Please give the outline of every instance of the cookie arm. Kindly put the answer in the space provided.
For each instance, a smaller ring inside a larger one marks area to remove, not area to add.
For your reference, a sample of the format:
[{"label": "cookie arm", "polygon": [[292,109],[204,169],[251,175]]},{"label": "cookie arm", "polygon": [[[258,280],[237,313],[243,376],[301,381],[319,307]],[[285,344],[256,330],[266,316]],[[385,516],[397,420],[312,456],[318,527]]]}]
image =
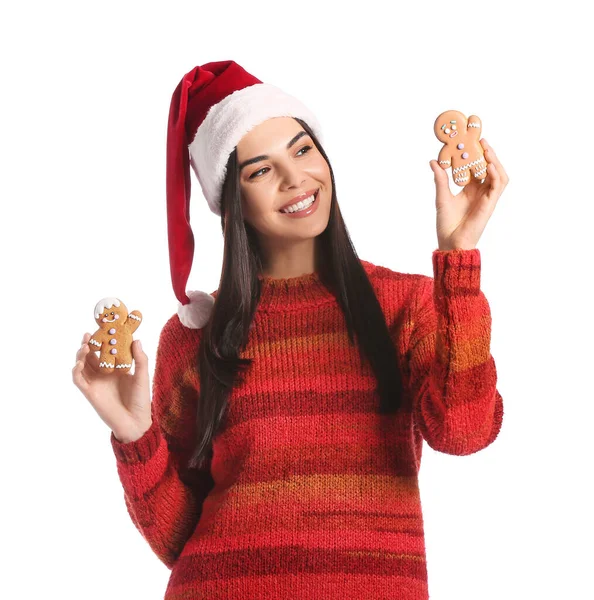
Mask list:
[{"label": "cookie arm", "polygon": [[179,327],[173,323],[173,318],[179,320],[176,314],[162,329],[158,347],[153,381],[152,424],[142,437],[133,442],[121,443],[111,432],[111,443],[116,459],[118,474],[123,487],[126,508],[134,524],[157,556],[168,568],[172,568],[195,529],[201,515],[203,502],[213,485],[209,468],[189,471],[185,470],[185,462],[192,448],[192,432],[187,429],[192,423],[191,409],[197,407],[198,395],[196,387],[188,383],[186,377],[193,355],[187,356],[180,352],[181,347]]},{"label": "cookie arm", "polygon": [[441,167],[445,170],[451,166],[451,162],[452,158],[451,152],[447,146],[443,146],[438,156],[438,162]]},{"label": "cookie arm", "polygon": [[101,349],[102,343],[99,339],[96,339],[100,336],[98,334],[102,333],[102,329],[99,329],[92,335],[88,342],[88,344],[93,351],[98,351]]},{"label": "cookie arm", "polygon": [[140,311],[134,310],[129,314],[125,324],[129,332],[129,333],[133,333],[137,330],[140,325],[142,321],[142,315]]},{"label": "cookie arm", "polygon": [[482,128],[482,123],[480,118],[476,115],[472,115],[468,118],[467,127],[467,134],[471,136],[472,138],[477,140],[480,139]]},{"label": "cookie arm", "polygon": [[423,276],[417,291],[418,305],[414,316],[408,356],[410,373],[409,388],[413,402],[414,421],[429,446],[437,451],[455,455],[468,455],[483,449],[494,441],[502,427],[503,409],[502,397],[496,388],[497,377],[494,359],[490,353],[491,315],[488,302],[480,288],[480,253],[478,249],[471,250],[435,251],[433,255],[434,279]]}]

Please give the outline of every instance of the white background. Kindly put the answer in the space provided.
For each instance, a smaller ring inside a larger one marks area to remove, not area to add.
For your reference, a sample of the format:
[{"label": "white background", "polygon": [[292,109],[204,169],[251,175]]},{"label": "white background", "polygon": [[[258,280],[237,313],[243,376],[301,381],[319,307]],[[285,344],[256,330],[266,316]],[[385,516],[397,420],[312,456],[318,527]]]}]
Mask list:
[{"label": "white background", "polygon": [[[420,476],[431,600],[594,598],[589,571],[593,561],[592,478],[592,242],[592,36],[584,2],[411,2],[404,5],[370,0],[360,3],[260,2],[112,2],[21,2],[3,10],[0,39],[2,63],[1,130],[2,374],[2,598],[162,599],[170,573],[139,534],[127,513],[106,426],[71,381],[71,370],[84,333],[94,331],[93,307],[100,298],[114,294],[145,315],[139,334],[153,370],[159,331],[178,306],[170,284],[165,215],[165,139],[170,97],[184,73],[205,62],[233,59],[261,79],[299,97],[319,118],[336,180],[338,199],[360,258],[400,271],[432,275],[431,254],[436,247],[434,178],[428,163],[442,147],[433,134],[434,119],[450,108],[481,117],[484,132],[511,178],[480,241],[483,289],[492,310],[492,345],[505,412],[502,431],[493,445],[467,458],[438,454],[425,444]],[[195,261],[187,289],[217,289],[224,246],[218,217],[210,212],[194,176],[191,219],[196,241]]]}]

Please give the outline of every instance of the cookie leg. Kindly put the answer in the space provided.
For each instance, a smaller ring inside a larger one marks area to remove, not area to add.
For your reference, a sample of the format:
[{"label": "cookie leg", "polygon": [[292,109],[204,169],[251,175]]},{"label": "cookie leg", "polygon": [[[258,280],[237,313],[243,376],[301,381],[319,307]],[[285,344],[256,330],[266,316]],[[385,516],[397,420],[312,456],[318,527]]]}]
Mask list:
[{"label": "cookie leg", "polygon": [[461,168],[454,173],[453,174],[454,183],[460,186],[464,186],[468,184],[470,180],[470,171],[468,168],[462,169]]},{"label": "cookie leg", "polygon": [[123,337],[118,345],[118,349],[116,352],[115,361],[116,365],[115,368],[117,372],[122,373],[126,373],[131,370],[132,364],[132,356],[131,349],[130,345],[132,340]]},{"label": "cookie leg", "polygon": [[473,179],[481,180],[486,178],[487,172],[487,164],[484,158],[481,158],[472,168],[473,175]]},{"label": "cookie leg", "polygon": [[100,359],[99,366],[101,370],[107,373],[112,373],[115,368],[115,364],[114,357],[107,351],[102,351],[100,354]]},{"label": "cookie leg", "polygon": [[119,373],[124,373],[129,372],[132,366],[132,361],[131,357],[121,357],[116,360],[115,367]]}]

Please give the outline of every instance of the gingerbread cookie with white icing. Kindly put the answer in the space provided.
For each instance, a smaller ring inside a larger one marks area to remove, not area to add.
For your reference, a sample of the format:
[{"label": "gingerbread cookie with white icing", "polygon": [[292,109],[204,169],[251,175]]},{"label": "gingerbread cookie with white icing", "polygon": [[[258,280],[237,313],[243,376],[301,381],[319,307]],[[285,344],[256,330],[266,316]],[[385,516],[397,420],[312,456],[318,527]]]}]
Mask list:
[{"label": "gingerbread cookie with white icing", "polygon": [[482,124],[480,118],[473,114],[467,119],[463,113],[455,110],[449,110],[439,115],[434,124],[434,132],[439,141],[443,142],[444,146],[439,153],[438,160],[439,165],[445,170],[451,167],[453,180],[458,186],[466,186],[472,179],[481,180],[486,177],[487,169],[487,163],[484,157],[483,148],[479,142],[481,134]]},{"label": "gingerbread cookie with white icing", "polygon": [[114,371],[124,373],[128,372],[132,366],[132,356],[131,345],[133,340],[132,335],[139,326],[142,320],[142,314],[135,310],[129,313],[123,302],[116,298],[108,297],[98,301],[94,311],[94,315],[99,328],[91,337],[88,343],[92,350],[100,352],[99,368],[109,373]]}]

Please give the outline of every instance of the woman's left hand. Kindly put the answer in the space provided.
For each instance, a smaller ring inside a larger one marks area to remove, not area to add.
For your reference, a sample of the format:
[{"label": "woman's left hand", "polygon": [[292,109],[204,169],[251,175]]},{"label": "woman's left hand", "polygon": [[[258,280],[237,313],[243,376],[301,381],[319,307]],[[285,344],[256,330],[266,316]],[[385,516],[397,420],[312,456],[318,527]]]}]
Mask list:
[{"label": "woman's left hand", "polygon": [[484,138],[479,141],[483,147],[485,159],[488,163],[486,176],[483,182],[478,179],[474,179],[462,188],[461,192],[455,196],[450,192],[448,172],[441,168],[436,160],[429,161],[433,171],[436,188],[437,228],[438,248],[443,251],[457,249],[471,249],[475,248],[484,229],[495,208],[498,200],[507,185],[509,179],[499,160]]}]

